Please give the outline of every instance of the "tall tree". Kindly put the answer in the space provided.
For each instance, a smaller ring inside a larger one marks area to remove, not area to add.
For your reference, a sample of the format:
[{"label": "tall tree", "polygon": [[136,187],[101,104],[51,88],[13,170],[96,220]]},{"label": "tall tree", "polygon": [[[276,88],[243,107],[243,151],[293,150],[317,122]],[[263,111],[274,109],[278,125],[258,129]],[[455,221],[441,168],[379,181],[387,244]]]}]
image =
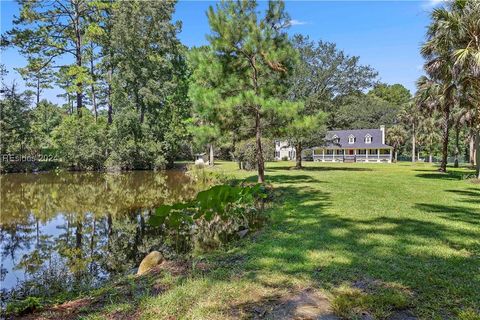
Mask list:
[{"label": "tall tree", "polygon": [[[111,131],[112,141],[112,149],[116,148],[114,158],[126,167],[158,168],[172,163],[178,146],[184,138],[186,132],[183,121],[189,114],[189,102],[187,96],[187,73],[184,49],[177,37],[180,27],[180,22],[172,22],[175,1],[150,1],[146,6],[144,1],[136,0],[118,3],[113,6],[114,21],[111,32],[111,42],[113,53],[113,61],[108,60],[108,64],[114,63],[115,69],[112,81],[112,100],[115,107],[114,118],[120,121]],[[139,154],[143,155],[142,160],[135,159]],[[135,113],[137,120],[131,118]]]},{"label": "tall tree", "polygon": [[[480,128],[479,119],[477,119],[480,102],[480,53],[480,29],[477,24],[480,19],[480,3],[476,1],[465,1],[452,1],[445,6],[434,10],[431,16],[431,22],[427,34],[427,40],[422,48],[422,53],[428,60],[425,66],[428,74],[436,80],[440,80],[443,84],[444,102],[443,102],[445,113],[450,108],[455,97],[464,99],[471,102],[467,104],[476,119],[470,122],[474,132],[478,132]],[[448,131],[448,125],[444,130],[444,141]],[[477,173],[480,177],[480,166],[477,162]],[[480,142],[477,142],[477,150],[480,149]],[[440,169],[444,171],[444,163]],[[456,96],[454,90],[458,90]],[[444,153],[446,148],[444,142]]]},{"label": "tall tree", "polygon": [[418,104],[414,102],[410,103],[406,103],[401,111],[398,116],[399,120],[404,124],[406,128],[410,130],[411,138],[411,145],[412,143],[411,150],[412,150],[411,161],[414,162],[416,161],[416,155],[417,139],[419,128],[419,122],[421,118],[421,110]]},{"label": "tall tree", "polygon": [[253,126],[256,142],[258,180],[261,184],[265,181],[261,139],[264,129],[262,122],[268,113],[285,112],[290,108],[294,107],[294,103],[280,99],[285,96],[287,79],[296,57],[295,52],[289,42],[285,29],[289,25],[290,19],[285,10],[283,1],[269,1],[268,6],[264,15],[257,13],[257,1],[243,1],[233,2],[225,1],[216,5],[216,10],[211,6],[207,13],[211,32],[207,37],[210,45],[208,53],[203,55],[199,64],[199,68],[220,76],[219,81],[199,92],[196,98],[205,100],[204,106],[211,107],[216,101],[224,109],[231,114],[233,109],[250,119]]},{"label": "tall tree", "polygon": [[373,89],[368,92],[369,95],[373,95],[386,101],[391,104],[393,104],[401,107],[406,105],[412,97],[410,91],[400,84],[396,84],[390,85],[384,83],[380,83],[375,85]]},{"label": "tall tree", "polygon": [[398,151],[401,146],[405,143],[407,133],[406,132],[404,128],[400,125],[395,125],[388,129],[386,139],[390,145],[394,148],[394,161],[397,162],[398,158]]},{"label": "tall tree", "polygon": [[433,155],[438,148],[441,142],[442,137],[439,128],[442,126],[439,123],[439,116],[429,115],[430,116],[423,117],[419,120],[418,131],[418,141],[423,148],[427,151],[428,155],[429,163],[433,163]]},{"label": "tall tree", "polygon": [[35,99],[35,104],[38,108],[41,98],[42,92],[46,89],[51,89],[54,76],[52,71],[50,67],[46,63],[46,62],[39,58],[29,58],[27,66],[16,69],[20,74],[25,82],[26,86],[34,89]]},{"label": "tall tree", "polygon": [[76,107],[80,116],[83,105],[84,83],[88,73],[83,65],[84,45],[84,38],[88,25],[86,18],[91,14],[91,8],[88,0],[59,0],[51,1],[19,0],[21,7],[20,16],[12,22],[17,26],[7,32],[13,45],[18,46],[21,53],[29,57],[39,58],[43,63],[37,71],[54,66],[56,62],[61,63],[69,60],[65,56],[73,57],[74,63],[69,65],[70,73],[75,79]]},{"label": "tall tree", "polygon": [[[442,69],[442,73],[439,78],[430,78],[423,75],[417,82],[418,91],[417,92],[419,104],[422,107],[431,112],[436,111],[441,112],[443,116],[442,129],[442,158],[439,170],[441,172],[446,172],[448,157],[448,149],[450,129],[451,111],[454,105],[455,85],[450,81],[449,74],[447,69]],[[443,79],[440,77],[446,77]]]},{"label": "tall tree", "polygon": [[283,135],[288,143],[295,148],[296,158],[296,169],[302,169],[302,155],[304,148],[312,147],[317,145],[324,139],[326,131],[325,120],[325,113],[320,113],[313,115],[305,115],[302,111],[294,113],[293,118],[284,128]]},{"label": "tall tree", "polygon": [[295,66],[293,74],[289,85],[290,89],[288,93],[291,99],[303,101],[307,112],[313,114],[319,111],[329,112],[328,127],[331,128],[338,127],[335,117],[335,112],[342,103],[342,97],[359,93],[375,85],[378,74],[371,66],[360,64],[360,58],[357,56],[350,56],[336,47],[336,44],[322,41],[314,42],[305,36],[296,34],[293,38],[292,42],[294,47],[298,52],[300,57],[299,61]]}]

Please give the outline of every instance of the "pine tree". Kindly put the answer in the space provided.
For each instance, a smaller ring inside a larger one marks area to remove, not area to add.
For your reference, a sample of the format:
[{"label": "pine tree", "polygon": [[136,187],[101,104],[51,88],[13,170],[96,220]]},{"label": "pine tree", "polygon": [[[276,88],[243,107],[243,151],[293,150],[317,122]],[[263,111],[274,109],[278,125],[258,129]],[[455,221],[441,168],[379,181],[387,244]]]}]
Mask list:
[{"label": "pine tree", "polygon": [[287,79],[296,59],[296,54],[289,41],[285,30],[289,25],[290,19],[285,10],[284,2],[278,1],[269,1],[268,6],[264,15],[257,14],[257,1],[239,1],[235,2],[225,1],[216,5],[216,9],[210,7],[207,13],[211,32],[207,37],[209,44],[209,52],[204,52],[199,56],[198,69],[212,77],[200,86],[196,86],[191,94],[194,104],[200,105],[204,108],[214,108],[220,112],[221,116],[239,114],[243,117],[248,117],[256,140],[258,180],[262,184],[265,180],[261,138],[265,128],[262,122],[269,113],[285,113],[290,109],[294,107],[294,103],[281,99],[285,95]]}]

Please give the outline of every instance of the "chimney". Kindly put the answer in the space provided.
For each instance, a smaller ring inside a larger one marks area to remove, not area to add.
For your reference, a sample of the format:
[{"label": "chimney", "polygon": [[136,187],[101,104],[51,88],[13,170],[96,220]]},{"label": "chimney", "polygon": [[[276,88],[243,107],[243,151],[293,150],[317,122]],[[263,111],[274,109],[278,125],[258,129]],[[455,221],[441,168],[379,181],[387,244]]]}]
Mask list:
[{"label": "chimney", "polygon": [[382,144],[385,144],[385,127],[386,126],[382,125],[381,124],[380,129],[382,132]]}]

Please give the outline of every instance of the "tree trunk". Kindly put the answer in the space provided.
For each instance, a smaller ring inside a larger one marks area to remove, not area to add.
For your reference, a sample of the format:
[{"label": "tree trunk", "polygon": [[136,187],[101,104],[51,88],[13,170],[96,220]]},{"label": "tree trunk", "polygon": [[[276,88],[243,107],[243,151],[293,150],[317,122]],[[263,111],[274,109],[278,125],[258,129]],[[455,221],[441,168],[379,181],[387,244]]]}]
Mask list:
[{"label": "tree trunk", "polygon": [[432,163],[433,162],[433,158],[432,153],[429,153],[429,163]]},{"label": "tree trunk", "polygon": [[95,78],[94,60],[93,53],[93,45],[92,45],[90,61],[90,71],[92,79],[91,87],[92,95],[92,101],[94,112],[95,117],[95,121],[97,121],[98,115],[96,99],[95,84],[96,79]]},{"label": "tree trunk", "polygon": [[82,221],[78,218],[76,225],[75,238],[76,236],[76,243],[75,247],[77,250],[76,257],[79,259],[83,258],[82,257],[82,236],[83,238],[82,229]]},{"label": "tree trunk", "polygon": [[395,149],[394,156],[395,164],[398,160],[398,151],[396,150]]},{"label": "tree trunk", "polygon": [[40,97],[40,78],[37,78],[36,91],[36,105],[37,109],[39,107]]},{"label": "tree trunk", "polygon": [[469,140],[469,161],[472,166],[475,166],[476,164],[476,144],[475,146],[477,136],[476,132],[472,129],[470,135]]},{"label": "tree trunk", "polygon": [[448,154],[449,130],[450,107],[446,106],[445,112],[444,113],[443,134],[442,157],[441,164],[439,170],[440,172],[444,172],[445,173],[447,171],[446,166],[447,168]]},{"label": "tree trunk", "polygon": [[478,179],[480,179],[480,135],[478,131],[476,134],[476,174]]},{"label": "tree trunk", "polygon": [[[75,43],[76,49],[75,56],[76,60],[76,64],[80,69],[82,66],[82,42],[80,30],[80,18],[79,13],[78,2],[75,2]],[[77,79],[76,87],[77,87],[76,93],[77,111],[78,116],[81,117],[82,113],[83,101],[83,85],[81,81]]]},{"label": "tree trunk", "polygon": [[295,146],[296,156],[296,167],[297,169],[301,169],[302,167],[302,144],[300,142]]},{"label": "tree trunk", "polygon": [[413,124],[412,137],[412,162],[414,162],[416,161],[415,157],[416,153],[416,133],[415,124]]},{"label": "tree trunk", "polygon": [[210,166],[214,166],[214,148],[213,144],[210,144],[209,147],[209,164]]},{"label": "tree trunk", "polygon": [[108,125],[112,124],[113,120],[113,116],[112,118],[113,113],[112,98],[112,82],[113,68],[112,64],[113,56],[112,52],[110,51],[109,71],[108,72]]},{"label": "tree trunk", "polygon": [[264,172],[264,163],[262,146],[261,141],[261,129],[260,116],[260,112],[256,106],[255,123],[256,134],[257,156],[258,178],[258,183],[264,183],[265,179]]},{"label": "tree trunk", "polygon": [[459,131],[460,129],[458,125],[456,125],[455,128],[455,145],[454,162],[454,167],[457,168],[459,167],[459,155],[460,151],[459,144]]}]

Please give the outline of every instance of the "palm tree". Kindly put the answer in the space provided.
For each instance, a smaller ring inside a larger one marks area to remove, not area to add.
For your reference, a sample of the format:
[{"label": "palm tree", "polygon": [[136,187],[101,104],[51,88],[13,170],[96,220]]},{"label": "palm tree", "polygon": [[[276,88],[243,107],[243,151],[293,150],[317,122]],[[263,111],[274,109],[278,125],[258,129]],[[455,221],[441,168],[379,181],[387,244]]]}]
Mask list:
[{"label": "palm tree", "polygon": [[424,117],[419,121],[418,140],[420,144],[424,146],[425,150],[427,150],[429,158],[429,163],[433,163],[433,154],[442,140],[442,136],[439,129],[439,123],[438,118],[434,116]]},{"label": "palm tree", "polygon": [[463,1],[459,0],[449,3],[447,7],[436,9],[432,12],[432,22],[427,33],[427,40],[422,49],[422,53],[427,60],[426,70],[430,76],[436,80],[441,80],[447,88],[454,87],[459,89],[458,95],[468,101],[466,108],[470,109],[473,115],[471,126],[472,131],[476,133],[477,163],[477,174],[480,179],[480,140],[479,136],[480,126],[480,2],[475,0]]},{"label": "palm tree", "polygon": [[406,130],[400,125],[395,125],[388,129],[387,134],[387,140],[390,145],[394,148],[394,161],[397,162],[398,158],[398,151],[399,149],[405,142],[407,134]]},{"label": "palm tree", "polygon": [[[442,158],[439,170],[441,172],[446,172],[446,169],[448,157],[448,150],[451,110],[454,104],[455,86],[449,81],[443,81],[440,79],[430,78],[423,75],[417,82],[417,87],[418,89],[416,99],[417,103],[424,112],[432,113],[436,111],[442,113]],[[448,72],[445,71],[444,77],[447,78]]]},{"label": "palm tree", "polygon": [[421,111],[417,104],[413,100],[413,102],[406,105],[406,107],[401,110],[398,116],[401,122],[402,122],[411,130],[412,148],[412,162],[415,162],[416,156],[417,137],[418,133],[419,120],[421,117]]}]

